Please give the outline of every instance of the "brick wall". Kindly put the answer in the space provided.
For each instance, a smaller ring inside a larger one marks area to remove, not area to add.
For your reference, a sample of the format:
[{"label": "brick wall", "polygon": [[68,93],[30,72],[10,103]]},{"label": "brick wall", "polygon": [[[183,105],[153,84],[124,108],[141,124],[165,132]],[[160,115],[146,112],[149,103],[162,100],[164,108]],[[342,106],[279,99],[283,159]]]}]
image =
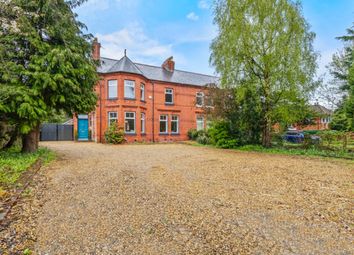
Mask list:
[{"label": "brick wall", "polygon": [[[95,112],[89,114],[89,118],[93,120],[90,126],[93,140],[100,142],[104,142],[104,133],[108,127],[108,112],[118,112],[118,125],[124,128],[125,116],[125,112],[135,112],[135,134],[126,134],[126,139],[130,142],[138,141],[141,142],[162,142],[188,140],[187,133],[189,129],[196,128],[196,121],[197,115],[203,115],[203,109],[196,106],[196,93],[205,90],[202,87],[162,82],[153,82],[140,75],[124,73],[114,73],[110,74],[101,74],[101,79],[96,87],[96,91],[99,96]],[[135,81],[135,99],[124,99],[124,80],[131,80]],[[108,99],[108,80],[118,80],[118,98],[114,99]],[[168,134],[160,134],[159,130],[160,126],[159,119],[161,115],[168,115]],[[171,134],[171,115],[179,115],[179,134]],[[173,104],[165,104],[165,88],[173,89]],[[140,119],[141,113],[145,113],[145,134],[141,134],[141,121]],[[145,84],[145,100],[141,101],[140,85]],[[74,119],[75,125],[74,127],[77,131],[77,120]],[[204,119],[204,124],[206,123],[206,119]]]}]

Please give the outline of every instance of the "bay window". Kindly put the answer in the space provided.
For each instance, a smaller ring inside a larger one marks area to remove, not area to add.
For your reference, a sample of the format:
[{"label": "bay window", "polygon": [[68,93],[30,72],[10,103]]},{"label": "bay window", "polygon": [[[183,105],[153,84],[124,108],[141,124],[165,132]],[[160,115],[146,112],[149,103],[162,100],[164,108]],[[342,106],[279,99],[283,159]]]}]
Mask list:
[{"label": "bay window", "polygon": [[125,133],[135,133],[135,112],[125,112]]},{"label": "bay window", "polygon": [[129,80],[125,80],[124,83],[124,97],[128,99],[135,99],[135,81]]},{"label": "bay window", "polygon": [[108,99],[115,99],[119,96],[118,95],[117,80],[109,80],[108,83]]}]

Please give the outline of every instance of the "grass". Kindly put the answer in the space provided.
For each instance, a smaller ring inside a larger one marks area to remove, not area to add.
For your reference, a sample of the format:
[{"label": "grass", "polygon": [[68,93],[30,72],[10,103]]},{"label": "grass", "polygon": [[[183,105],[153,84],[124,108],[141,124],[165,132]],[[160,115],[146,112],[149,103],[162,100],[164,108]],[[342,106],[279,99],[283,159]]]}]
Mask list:
[{"label": "grass", "polygon": [[39,148],[37,152],[29,154],[30,153],[24,154],[20,152],[20,148],[15,147],[5,151],[0,151],[0,198],[2,193],[7,189],[13,187],[17,182],[23,173],[33,164],[39,159],[42,159],[45,164],[55,158],[55,154],[46,148]]},{"label": "grass", "polygon": [[345,159],[354,160],[354,153],[347,152],[342,150],[338,150],[334,151],[330,150],[322,150],[314,148],[305,149],[297,147],[289,148],[279,147],[265,148],[261,146],[257,145],[248,145],[237,148],[237,150],[246,151],[253,151],[269,153],[278,154],[293,155],[314,156],[326,157],[335,158],[340,158]]},{"label": "grass", "polygon": [[[313,148],[306,149],[302,148],[300,144],[291,144],[285,143],[283,147],[279,147],[265,148],[259,145],[247,145],[238,147],[231,150],[246,151],[251,151],[258,152],[275,154],[292,155],[309,156],[322,157],[345,159],[354,161],[354,153],[341,150],[324,150]],[[186,144],[197,146],[210,147],[215,148],[215,146],[209,144],[207,145],[200,144],[194,141],[187,141]]]}]

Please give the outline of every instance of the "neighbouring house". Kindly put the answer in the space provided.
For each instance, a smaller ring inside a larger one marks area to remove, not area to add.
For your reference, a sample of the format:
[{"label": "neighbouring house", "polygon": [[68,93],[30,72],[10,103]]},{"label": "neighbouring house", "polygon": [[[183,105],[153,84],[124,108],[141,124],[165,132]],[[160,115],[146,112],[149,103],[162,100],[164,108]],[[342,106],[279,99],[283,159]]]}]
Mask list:
[{"label": "neighbouring house", "polygon": [[333,113],[333,111],[317,103],[313,104],[315,105],[311,105],[311,108],[315,115],[316,116],[312,119],[310,124],[296,127],[299,129],[306,130],[325,130],[329,129],[329,124],[331,121]]},{"label": "neighbouring house", "polygon": [[206,125],[206,119],[203,109],[206,91],[205,86],[209,84],[214,84],[218,82],[218,77],[179,70],[175,70],[175,63],[172,57],[168,58],[160,67],[132,62],[126,54],[119,60],[107,58],[100,56],[100,44],[95,38],[93,46],[93,57],[101,62],[97,71],[101,79],[95,87],[98,97],[98,102],[95,111],[90,113],[81,113],[74,117],[74,129],[78,140],[93,140],[97,142],[104,142],[104,134],[112,123],[117,123],[120,127],[124,128],[125,136],[128,142],[145,142],[179,141],[188,139],[187,133],[190,128],[203,129]]}]

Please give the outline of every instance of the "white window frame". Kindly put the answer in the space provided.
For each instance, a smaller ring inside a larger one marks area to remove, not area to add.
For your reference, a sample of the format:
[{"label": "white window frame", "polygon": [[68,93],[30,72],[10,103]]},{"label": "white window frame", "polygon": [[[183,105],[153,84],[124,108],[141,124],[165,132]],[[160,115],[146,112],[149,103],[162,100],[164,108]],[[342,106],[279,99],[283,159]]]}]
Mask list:
[{"label": "white window frame", "polygon": [[[124,130],[126,134],[135,134],[136,132],[136,113],[134,112],[125,112],[124,114],[125,120]],[[130,131],[125,130],[127,129],[127,120],[131,120],[132,118],[134,121],[134,130]],[[127,117],[127,114],[130,113],[128,114],[132,113],[133,115],[133,117]]]},{"label": "white window frame", "polygon": [[[171,133],[174,134],[178,134],[179,132],[179,115],[172,115],[171,118]],[[177,123],[177,130],[175,131],[172,130],[172,123],[175,123],[173,122]],[[173,118],[176,117],[176,119]]]},{"label": "white window frame", "polygon": [[[110,111],[109,113],[108,111],[108,126],[110,127],[112,120],[115,120],[118,125],[118,112],[114,111]],[[117,116],[115,117],[111,117],[111,114],[115,114]]]},{"label": "white window frame", "polygon": [[[135,99],[135,81],[133,80],[124,80],[124,98],[127,99]],[[133,96],[131,96],[127,95],[127,90],[128,92],[127,88],[130,87],[128,88],[133,88]]]},{"label": "white window frame", "polygon": [[[169,127],[168,126],[168,115],[166,114],[161,114],[159,118],[159,133],[162,134],[168,134]],[[166,123],[166,130],[165,132],[161,132],[161,123],[162,121]],[[166,119],[162,119],[162,117],[166,117]]]},{"label": "white window frame", "polygon": [[[174,90],[171,88],[165,88],[165,104],[174,104]],[[166,95],[169,94],[170,94],[172,98],[172,102],[167,102],[166,99]]]},{"label": "white window frame", "polygon": [[140,99],[141,101],[145,101],[145,84],[141,83],[140,88]]},{"label": "white window frame", "polygon": [[[196,106],[198,107],[202,107],[204,104],[204,93],[202,92],[197,92],[196,95]],[[202,104],[198,104],[198,98],[201,98]]]},{"label": "white window frame", "polygon": [[146,117],[146,115],[143,111],[141,114],[141,134],[145,134],[145,125],[146,121],[145,123]]},{"label": "white window frame", "polygon": [[[117,99],[118,97],[118,81],[113,79],[114,80],[108,80],[107,87],[107,93],[108,99]],[[115,96],[111,96],[110,89],[111,87],[115,87],[116,91],[115,89],[116,94]],[[115,84],[111,84],[111,82],[115,82]]]},{"label": "white window frame", "polygon": [[[196,129],[199,131],[200,130],[204,130],[204,126],[205,120],[204,116],[200,115],[199,114],[196,118],[196,127],[197,125]],[[199,128],[199,124],[202,124],[202,128]],[[199,120],[200,118],[201,120],[201,121]]]}]

